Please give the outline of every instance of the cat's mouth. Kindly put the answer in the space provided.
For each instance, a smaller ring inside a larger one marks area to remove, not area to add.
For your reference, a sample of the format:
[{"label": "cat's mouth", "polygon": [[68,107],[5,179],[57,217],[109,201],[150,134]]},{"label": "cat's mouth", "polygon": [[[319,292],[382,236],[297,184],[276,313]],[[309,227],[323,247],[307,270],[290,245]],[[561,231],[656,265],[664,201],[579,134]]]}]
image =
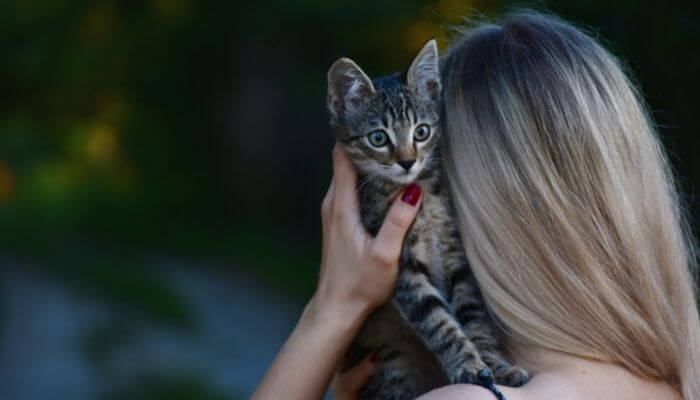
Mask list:
[{"label": "cat's mouth", "polygon": [[412,183],[418,179],[424,171],[426,166],[421,158],[414,165],[407,170],[397,164],[381,163],[374,161],[367,162],[366,160],[354,160],[358,169],[368,176],[372,176],[372,180],[381,181],[403,186]]},{"label": "cat's mouth", "polygon": [[417,168],[414,170],[397,172],[391,171],[381,172],[382,179],[383,178],[397,184],[404,185],[410,184],[415,181],[418,177],[421,171],[422,170]]}]

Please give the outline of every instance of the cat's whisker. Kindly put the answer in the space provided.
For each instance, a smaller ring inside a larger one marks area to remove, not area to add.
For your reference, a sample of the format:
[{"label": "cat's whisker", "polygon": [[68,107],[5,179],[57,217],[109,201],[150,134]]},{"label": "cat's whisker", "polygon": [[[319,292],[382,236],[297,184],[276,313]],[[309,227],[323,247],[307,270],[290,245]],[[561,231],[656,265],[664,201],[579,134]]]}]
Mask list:
[{"label": "cat's whisker", "polygon": [[372,180],[372,176],[370,175],[365,175],[367,176],[363,176],[358,183],[357,187],[358,191],[360,191],[368,185]]}]

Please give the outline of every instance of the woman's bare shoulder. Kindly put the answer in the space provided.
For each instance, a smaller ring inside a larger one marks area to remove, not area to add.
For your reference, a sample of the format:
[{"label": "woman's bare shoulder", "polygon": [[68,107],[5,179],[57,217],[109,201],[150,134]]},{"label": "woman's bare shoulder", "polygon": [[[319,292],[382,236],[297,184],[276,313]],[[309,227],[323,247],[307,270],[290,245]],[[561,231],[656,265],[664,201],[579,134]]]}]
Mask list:
[{"label": "woman's bare shoulder", "polygon": [[[442,387],[431,391],[419,397],[417,400],[496,400],[496,397],[488,390],[480,386],[468,384],[456,384]],[[528,400],[519,389],[498,386],[507,400]]]}]

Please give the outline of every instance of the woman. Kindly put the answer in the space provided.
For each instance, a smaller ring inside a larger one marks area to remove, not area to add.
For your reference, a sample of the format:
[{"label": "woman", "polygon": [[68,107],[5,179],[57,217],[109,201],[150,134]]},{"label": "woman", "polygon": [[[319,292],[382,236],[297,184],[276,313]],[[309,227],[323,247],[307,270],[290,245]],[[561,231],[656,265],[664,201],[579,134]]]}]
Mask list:
[{"label": "woman", "polygon": [[[700,326],[695,296],[693,243],[682,216],[680,204],[667,161],[641,99],[613,56],[585,34],[557,18],[531,13],[509,15],[501,24],[486,24],[466,32],[449,50],[443,62],[445,167],[471,266],[488,304],[506,335],[514,361],[531,371],[531,381],[521,388],[500,388],[508,399],[700,399]],[[369,311],[389,297],[395,279],[401,242],[420,204],[398,198],[377,237],[372,239],[360,228],[353,170],[344,155],[334,150],[334,177],[322,209],[324,233],[323,259],[318,289],[293,333],[253,398],[320,399],[343,353]],[[336,398],[352,399],[372,372],[375,356],[335,379]],[[472,385],[452,385],[426,394],[420,399],[494,399],[488,391]],[[419,189],[410,187],[402,199],[414,200]]]}]

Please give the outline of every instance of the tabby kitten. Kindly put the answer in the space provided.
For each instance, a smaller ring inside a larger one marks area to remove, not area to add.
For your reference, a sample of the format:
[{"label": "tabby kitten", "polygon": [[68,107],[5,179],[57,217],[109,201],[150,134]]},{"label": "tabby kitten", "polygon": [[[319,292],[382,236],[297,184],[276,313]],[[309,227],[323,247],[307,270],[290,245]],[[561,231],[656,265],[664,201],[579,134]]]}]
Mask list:
[{"label": "tabby kitten", "polygon": [[421,208],[405,239],[400,260],[400,272],[392,299],[371,314],[347,355],[348,368],[373,351],[378,351],[382,361],[361,392],[361,399],[412,399],[434,388],[453,383],[472,383],[484,386],[502,398],[493,382],[516,387],[528,380],[526,372],[509,364],[501,353],[501,343],[468,265],[448,195],[441,182],[439,147],[440,136],[439,113],[440,82],[436,41],[430,40],[420,51],[405,72],[372,81],[351,59],[343,58],[335,62],[328,72],[329,99],[328,106],[337,137],[352,160],[359,174],[358,185],[362,222],[371,235],[376,235],[390,205],[406,184],[417,183],[424,190]]}]

